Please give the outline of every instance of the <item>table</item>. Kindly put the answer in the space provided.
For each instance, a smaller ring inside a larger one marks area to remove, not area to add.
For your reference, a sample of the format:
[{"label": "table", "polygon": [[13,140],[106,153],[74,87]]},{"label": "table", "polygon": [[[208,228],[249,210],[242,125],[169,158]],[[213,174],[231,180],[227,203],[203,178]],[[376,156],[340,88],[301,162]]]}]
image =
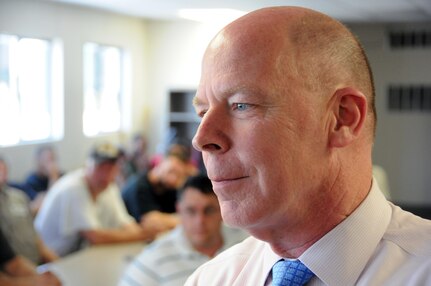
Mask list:
[{"label": "table", "polygon": [[116,286],[120,277],[128,264],[138,254],[144,249],[145,244],[141,242],[139,243],[130,243],[103,245],[93,246],[82,250],[60,259],[50,264],[45,265],[43,268],[54,272],[62,281],[64,286]]}]

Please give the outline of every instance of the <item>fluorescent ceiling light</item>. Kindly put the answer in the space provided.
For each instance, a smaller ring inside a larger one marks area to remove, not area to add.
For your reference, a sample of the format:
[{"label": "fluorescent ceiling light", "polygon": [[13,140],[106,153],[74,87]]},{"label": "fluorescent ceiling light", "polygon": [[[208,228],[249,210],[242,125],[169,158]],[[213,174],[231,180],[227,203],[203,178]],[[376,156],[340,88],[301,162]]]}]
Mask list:
[{"label": "fluorescent ceiling light", "polygon": [[232,9],[180,9],[178,13],[179,17],[186,19],[200,22],[205,23],[228,23],[248,13],[243,11]]}]

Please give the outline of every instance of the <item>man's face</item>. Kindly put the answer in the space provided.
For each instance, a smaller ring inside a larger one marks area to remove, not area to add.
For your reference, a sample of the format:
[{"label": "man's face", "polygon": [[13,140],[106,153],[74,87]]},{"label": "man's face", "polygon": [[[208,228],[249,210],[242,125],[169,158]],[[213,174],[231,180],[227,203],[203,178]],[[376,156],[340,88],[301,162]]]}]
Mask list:
[{"label": "man's face", "polygon": [[93,168],[90,177],[92,181],[93,185],[98,191],[102,191],[107,188],[109,184],[113,182],[116,177],[118,173],[118,166],[116,163],[108,162],[104,162],[106,163],[97,164],[92,167]]},{"label": "man's face", "polygon": [[49,176],[53,169],[57,169],[57,161],[55,153],[51,150],[50,149],[46,149],[40,154],[39,158],[39,162],[38,163],[40,170],[44,175]]},{"label": "man's face", "polygon": [[188,187],[184,192],[180,200],[177,205],[177,210],[179,214],[183,228],[187,237],[195,249],[210,247],[219,242],[221,234],[221,227],[222,221],[219,204],[216,196],[212,194],[204,194],[192,187]]},{"label": "man's face", "polygon": [[[325,150],[323,116],[302,86],[299,80],[287,68],[287,57],[279,53],[284,43],[274,44],[272,49],[266,48],[273,39],[263,37],[235,40],[232,34],[220,34],[208,49],[204,58],[201,81],[195,99],[195,107],[202,120],[193,141],[195,148],[202,151],[205,166],[219,200],[224,220],[229,224],[250,230],[270,227],[290,220],[290,225],[297,225],[304,222],[307,213],[319,199],[319,170],[318,163]],[[311,203],[305,204],[304,199]]]},{"label": "man's face", "polygon": [[161,163],[159,177],[162,184],[167,188],[172,188],[176,189],[180,188],[183,184],[187,177],[186,169],[186,165],[179,158],[174,157],[167,158]]}]

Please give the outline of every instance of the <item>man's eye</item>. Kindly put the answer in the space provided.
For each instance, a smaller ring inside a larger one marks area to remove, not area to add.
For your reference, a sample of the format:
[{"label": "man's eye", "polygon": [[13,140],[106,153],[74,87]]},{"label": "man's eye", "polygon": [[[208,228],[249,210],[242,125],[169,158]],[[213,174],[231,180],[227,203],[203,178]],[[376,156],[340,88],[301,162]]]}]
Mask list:
[{"label": "man's eye", "polygon": [[234,109],[236,110],[243,111],[249,108],[250,106],[249,104],[243,103],[235,103],[234,105]]},{"label": "man's eye", "polygon": [[204,111],[198,111],[197,114],[200,118],[203,118],[206,113],[206,110],[202,110]]}]

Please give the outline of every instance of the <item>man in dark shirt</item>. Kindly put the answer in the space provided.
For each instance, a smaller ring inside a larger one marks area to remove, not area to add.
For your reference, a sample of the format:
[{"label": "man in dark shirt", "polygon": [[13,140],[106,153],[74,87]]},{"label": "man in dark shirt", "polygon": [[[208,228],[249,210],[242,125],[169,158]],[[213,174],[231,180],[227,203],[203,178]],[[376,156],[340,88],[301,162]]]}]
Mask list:
[{"label": "man in dark shirt", "polygon": [[187,168],[184,162],[180,159],[174,156],[168,156],[162,162],[146,173],[137,177],[132,178],[123,189],[122,196],[128,211],[144,228],[156,228],[159,232],[167,230],[176,226],[178,222],[175,212],[175,206],[177,194],[177,189],[180,188],[187,178]]},{"label": "man in dark shirt", "polygon": [[48,145],[43,145],[37,149],[36,154],[36,168],[26,179],[25,183],[25,187],[33,191],[33,192],[28,194],[32,200],[39,194],[47,191],[52,184],[62,175],[62,173],[58,165],[56,152],[52,146]]}]

